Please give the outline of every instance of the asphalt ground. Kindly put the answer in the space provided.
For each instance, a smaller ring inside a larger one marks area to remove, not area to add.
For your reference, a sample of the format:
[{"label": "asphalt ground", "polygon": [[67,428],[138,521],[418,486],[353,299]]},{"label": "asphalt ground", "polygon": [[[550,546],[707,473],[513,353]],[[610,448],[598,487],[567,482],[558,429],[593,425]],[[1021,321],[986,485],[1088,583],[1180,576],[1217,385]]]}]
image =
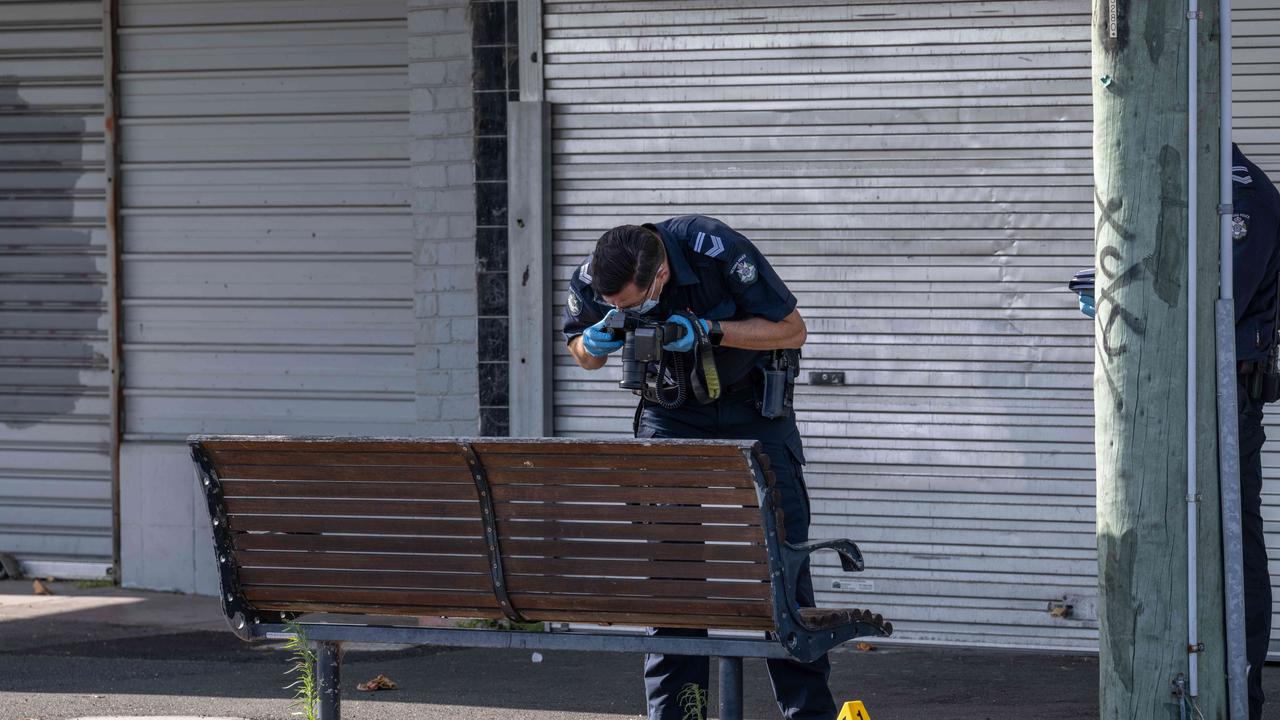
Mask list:
[{"label": "asphalt ground", "polygon": [[[278,643],[246,644],[225,631],[212,599],[107,589],[86,590],[67,584],[53,584],[57,596],[32,598],[30,583],[0,582],[0,720],[58,720],[87,717],[142,716],[207,716],[273,720],[290,720],[289,653]],[[342,683],[344,720],[485,720],[503,718],[557,720],[644,718],[641,656],[621,653],[545,652],[537,663],[529,651],[366,646],[349,648],[344,659]],[[878,645],[872,652],[846,648],[833,654],[832,687],[839,701],[862,699],[874,720],[1041,720],[1097,718],[1097,660],[1091,656],[988,650]],[[747,718],[779,718],[762,661],[747,661],[744,680]],[[398,689],[372,693],[358,692],[355,686],[380,674],[398,683]],[[1280,697],[1279,668],[1268,675],[1273,697]]]}]

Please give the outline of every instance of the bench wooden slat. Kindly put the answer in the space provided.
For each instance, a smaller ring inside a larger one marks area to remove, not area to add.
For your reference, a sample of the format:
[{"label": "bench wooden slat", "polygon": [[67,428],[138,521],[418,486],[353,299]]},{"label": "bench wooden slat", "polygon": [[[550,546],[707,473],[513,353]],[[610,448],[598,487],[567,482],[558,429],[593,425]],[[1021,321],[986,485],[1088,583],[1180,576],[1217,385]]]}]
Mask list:
[{"label": "bench wooden slat", "polygon": [[523,503],[496,503],[495,508],[499,522],[527,519],[591,520],[694,524],[715,523],[750,525],[760,526],[760,511],[754,508],[683,507],[652,505],[640,505],[547,503],[543,504]]},{"label": "bench wooden slat", "polygon": [[400,482],[300,481],[258,480],[226,480],[222,482],[223,495],[229,497],[359,498],[364,499],[436,500],[475,501],[476,491],[474,484]]},{"label": "bench wooden slat", "polygon": [[408,606],[416,608],[450,608],[469,612],[481,609],[498,609],[497,601],[491,591],[477,592],[456,592],[400,589],[388,590],[373,590],[353,588],[328,588],[245,585],[245,596],[250,602],[301,603],[322,603],[363,604],[387,606]]},{"label": "bench wooden slat", "polygon": [[467,469],[444,469],[374,466],[278,465],[226,465],[218,467],[220,480],[272,480],[327,481],[362,481],[385,482],[451,483],[474,486],[474,482]]},{"label": "bench wooden slat", "polygon": [[495,485],[514,486],[529,485],[533,486],[550,485],[569,488],[608,486],[630,488],[640,487],[667,488],[716,489],[754,494],[755,490],[752,477],[744,472],[702,471],[692,472],[670,471],[638,471],[632,468],[618,469],[579,469],[541,470],[515,469],[487,470],[489,481]]},{"label": "bench wooden slat", "polygon": [[244,568],[239,570],[241,581],[247,585],[303,587],[336,587],[366,589],[407,589],[448,591],[461,590],[491,593],[491,585],[487,576],[481,575],[446,574],[441,573],[318,569]]},{"label": "bench wooden slat", "polygon": [[[508,485],[493,483],[492,490],[494,501],[500,501],[617,502],[636,502],[638,493],[634,487],[596,487],[549,485]],[[748,493],[741,489],[677,488],[668,487],[654,490],[649,495],[653,500],[673,504],[699,505],[704,504],[750,506],[755,507],[757,502],[754,492]]]},{"label": "bench wooden slat", "polygon": [[749,480],[753,476],[742,457],[685,457],[677,455],[629,455],[623,452],[615,454],[596,455],[570,454],[559,455],[551,454],[492,454],[485,457],[484,464],[491,474],[510,470],[534,472],[539,471],[589,471],[603,469],[629,469],[639,471],[711,474],[728,477],[746,476]]},{"label": "bench wooden slat", "polygon": [[581,595],[549,595],[511,592],[512,603],[527,616],[542,610],[575,610],[605,612],[641,612],[681,615],[689,618],[701,615],[724,617],[772,617],[771,606],[766,602],[730,600],[700,600],[680,598],[635,597],[604,597]]},{"label": "bench wooden slat", "polygon": [[211,457],[218,465],[276,465],[408,467],[431,470],[461,469],[465,472],[468,466],[456,446],[451,446],[448,452],[433,453],[419,452],[385,452],[366,449],[358,451],[339,452],[326,450],[286,451],[256,449],[252,450],[238,450],[209,448]]},{"label": "bench wooden slat", "polygon": [[[770,586],[760,582],[729,582],[629,580],[602,578],[553,578],[520,576],[518,585],[513,583],[511,592],[564,596],[584,593],[592,595],[679,598],[694,600],[713,600],[718,599],[764,601],[769,600]],[[243,568],[240,572],[241,581],[247,585],[379,589],[453,590],[488,591],[490,587],[485,577],[419,572],[387,572],[344,570],[311,569]]]},{"label": "bench wooden slat", "polygon": [[303,453],[322,452],[361,453],[424,453],[445,456],[458,453],[459,445],[457,441],[439,440],[420,440],[397,438],[392,439],[372,438],[340,438],[318,437],[313,438],[256,436],[233,438],[199,438],[193,439],[213,455],[225,451],[245,450],[255,452],[299,452]]},{"label": "bench wooden slat", "polygon": [[768,601],[771,593],[770,585],[763,582],[711,582],[688,580],[631,580],[611,578],[551,577],[538,576],[512,576],[509,591],[515,593],[541,593],[555,595],[571,595],[577,593],[611,596],[665,597],[695,599],[727,599]]},{"label": "bench wooden slat", "polygon": [[266,600],[259,600],[254,604],[258,609],[266,611],[283,611],[305,613],[328,613],[381,616],[406,616],[460,618],[505,619],[505,615],[498,608],[483,608],[438,606],[428,607],[408,605],[387,605],[332,602],[281,602]]},{"label": "bench wooden slat", "polygon": [[333,551],[383,553],[450,554],[461,554],[482,556],[486,553],[483,540],[477,537],[410,537],[327,535],[284,533],[232,533],[233,546],[238,550],[317,551]]},{"label": "bench wooden slat", "polygon": [[406,589],[481,592],[491,592],[491,586],[486,575],[403,571],[388,571],[299,568],[241,568],[241,581],[248,585],[302,587],[340,587],[364,589]]},{"label": "bench wooden slat", "polygon": [[762,544],[731,544],[648,542],[571,541],[545,540],[508,540],[503,543],[505,553],[512,556],[522,555],[581,558],[702,561],[744,561],[767,564],[767,552]]},{"label": "bench wooden slat", "polygon": [[268,567],[302,569],[393,570],[404,570],[482,576],[486,587],[491,588],[488,575],[489,569],[487,558],[482,555],[470,556],[444,555],[390,555],[355,553],[263,551],[248,550],[237,553],[237,563],[240,568],[253,567]]},{"label": "bench wooden slat", "polygon": [[768,577],[767,566],[749,563],[657,561],[618,561],[578,559],[508,557],[503,560],[512,585],[516,584],[515,575],[580,576],[645,577],[679,579],[700,579],[709,578],[739,580],[757,580],[766,581]]},{"label": "bench wooden slat", "polygon": [[332,517],[337,516],[444,518],[466,518],[479,517],[479,510],[475,502],[449,502],[441,501],[348,499],[344,500],[289,498],[227,497],[226,502],[229,517],[245,514],[299,515]]},{"label": "bench wooden slat", "polygon": [[493,455],[558,455],[575,454],[601,456],[612,454],[627,457],[687,455],[690,460],[696,462],[701,458],[737,458],[745,460],[744,455],[753,445],[751,441],[711,443],[704,441],[693,441],[685,443],[664,440],[658,443],[642,441],[634,442],[624,442],[601,440],[565,439],[561,443],[547,438],[531,442],[514,442],[507,440],[473,440],[473,446],[484,463],[486,457]]},{"label": "bench wooden slat", "polygon": [[304,533],[351,533],[356,534],[405,536],[416,535],[439,536],[483,536],[483,527],[479,518],[453,519],[446,518],[424,519],[327,517],[298,515],[283,516],[273,515],[238,515],[227,518],[231,532],[262,531]]},{"label": "bench wooden slat", "polygon": [[705,541],[748,542],[764,542],[760,528],[747,526],[729,526],[596,522],[581,522],[573,523],[554,520],[510,520],[499,524],[500,539],[505,543],[509,539],[569,539],[678,541],[695,542]]}]

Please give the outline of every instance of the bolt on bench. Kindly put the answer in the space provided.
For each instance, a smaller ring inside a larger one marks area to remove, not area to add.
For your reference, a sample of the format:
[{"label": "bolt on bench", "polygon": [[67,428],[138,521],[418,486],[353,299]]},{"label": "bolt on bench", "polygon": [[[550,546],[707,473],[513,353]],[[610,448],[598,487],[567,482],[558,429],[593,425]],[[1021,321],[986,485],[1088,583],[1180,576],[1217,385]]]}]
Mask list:
[{"label": "bolt on bench", "polygon": [[[355,641],[477,647],[648,652],[720,657],[720,719],[742,718],[742,657],[813,659],[852,637],[891,634],[892,625],[870,611],[799,608],[793,595],[802,563],[816,550],[834,550],[846,572],[863,570],[861,552],[849,539],[788,544],[768,457],[751,441],[516,439],[391,439],[230,436],[194,436],[189,441],[213,525],[224,612],[234,633],[242,639],[289,636],[285,623],[304,613],[338,613],[343,619],[301,623],[318,649],[322,720],[338,720],[340,643]],[[770,632],[773,639],[660,637],[607,631],[551,633],[398,626],[390,616],[432,616]]]}]

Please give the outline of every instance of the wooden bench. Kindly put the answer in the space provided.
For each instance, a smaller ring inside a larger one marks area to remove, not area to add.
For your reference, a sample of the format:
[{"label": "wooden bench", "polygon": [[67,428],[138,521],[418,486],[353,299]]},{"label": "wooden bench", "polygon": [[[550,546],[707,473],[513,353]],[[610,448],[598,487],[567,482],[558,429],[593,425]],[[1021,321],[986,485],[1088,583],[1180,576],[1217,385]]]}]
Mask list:
[{"label": "wooden bench", "polygon": [[[285,622],[305,613],[339,613],[347,617],[299,623],[318,648],[322,719],[337,720],[340,644],[347,641],[432,644],[456,646],[656,652],[720,657],[720,718],[741,718],[741,665],[743,657],[790,657],[807,662],[854,636],[891,634],[891,625],[870,611],[799,608],[793,595],[797,577],[809,554],[822,548],[837,551],[844,571],[863,570],[861,553],[849,539],[789,545],[768,459],[757,443],[742,441],[514,439],[393,439],[197,436],[189,441],[213,525],[223,608],[233,631],[243,639],[288,636]],[[393,616],[434,616],[562,623],[765,631],[777,639],[656,637],[634,632],[523,632],[419,627],[397,623]]]}]

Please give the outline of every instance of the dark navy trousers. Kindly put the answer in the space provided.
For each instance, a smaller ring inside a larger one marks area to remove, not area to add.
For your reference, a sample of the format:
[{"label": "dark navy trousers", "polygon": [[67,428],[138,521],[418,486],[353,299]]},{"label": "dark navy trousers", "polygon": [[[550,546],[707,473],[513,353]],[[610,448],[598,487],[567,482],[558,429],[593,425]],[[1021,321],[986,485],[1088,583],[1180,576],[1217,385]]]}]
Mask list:
[{"label": "dark navy trousers", "polygon": [[[639,419],[636,435],[643,438],[728,439],[751,439],[760,441],[769,457],[782,499],[786,538],[792,544],[808,540],[810,508],[802,473],[803,453],[801,440],[794,418],[764,419],[754,405],[754,393],[748,389],[724,395],[718,402],[703,406],[692,403],[673,411],[646,403]],[[831,664],[825,655],[814,662],[805,664],[789,660],[767,660],[767,667],[782,716],[787,720],[835,720],[837,709],[828,685]],[[683,720],[687,715],[676,698],[688,684],[697,684],[705,695],[709,684],[710,664],[707,657],[650,654],[645,657],[644,673],[649,720]],[[807,564],[799,578],[796,597],[802,606],[814,607],[814,594]],[[705,630],[652,628],[649,634],[671,636],[706,636]]]},{"label": "dark navy trousers", "polygon": [[1240,455],[1240,486],[1242,506],[1242,529],[1246,651],[1249,665],[1248,680],[1250,720],[1261,720],[1264,695],[1261,684],[1261,671],[1266,659],[1271,631],[1272,597],[1265,542],[1264,525],[1261,508],[1262,475],[1261,450],[1266,438],[1263,426],[1263,404],[1261,400],[1248,398],[1244,383],[1238,383],[1237,391]]}]

